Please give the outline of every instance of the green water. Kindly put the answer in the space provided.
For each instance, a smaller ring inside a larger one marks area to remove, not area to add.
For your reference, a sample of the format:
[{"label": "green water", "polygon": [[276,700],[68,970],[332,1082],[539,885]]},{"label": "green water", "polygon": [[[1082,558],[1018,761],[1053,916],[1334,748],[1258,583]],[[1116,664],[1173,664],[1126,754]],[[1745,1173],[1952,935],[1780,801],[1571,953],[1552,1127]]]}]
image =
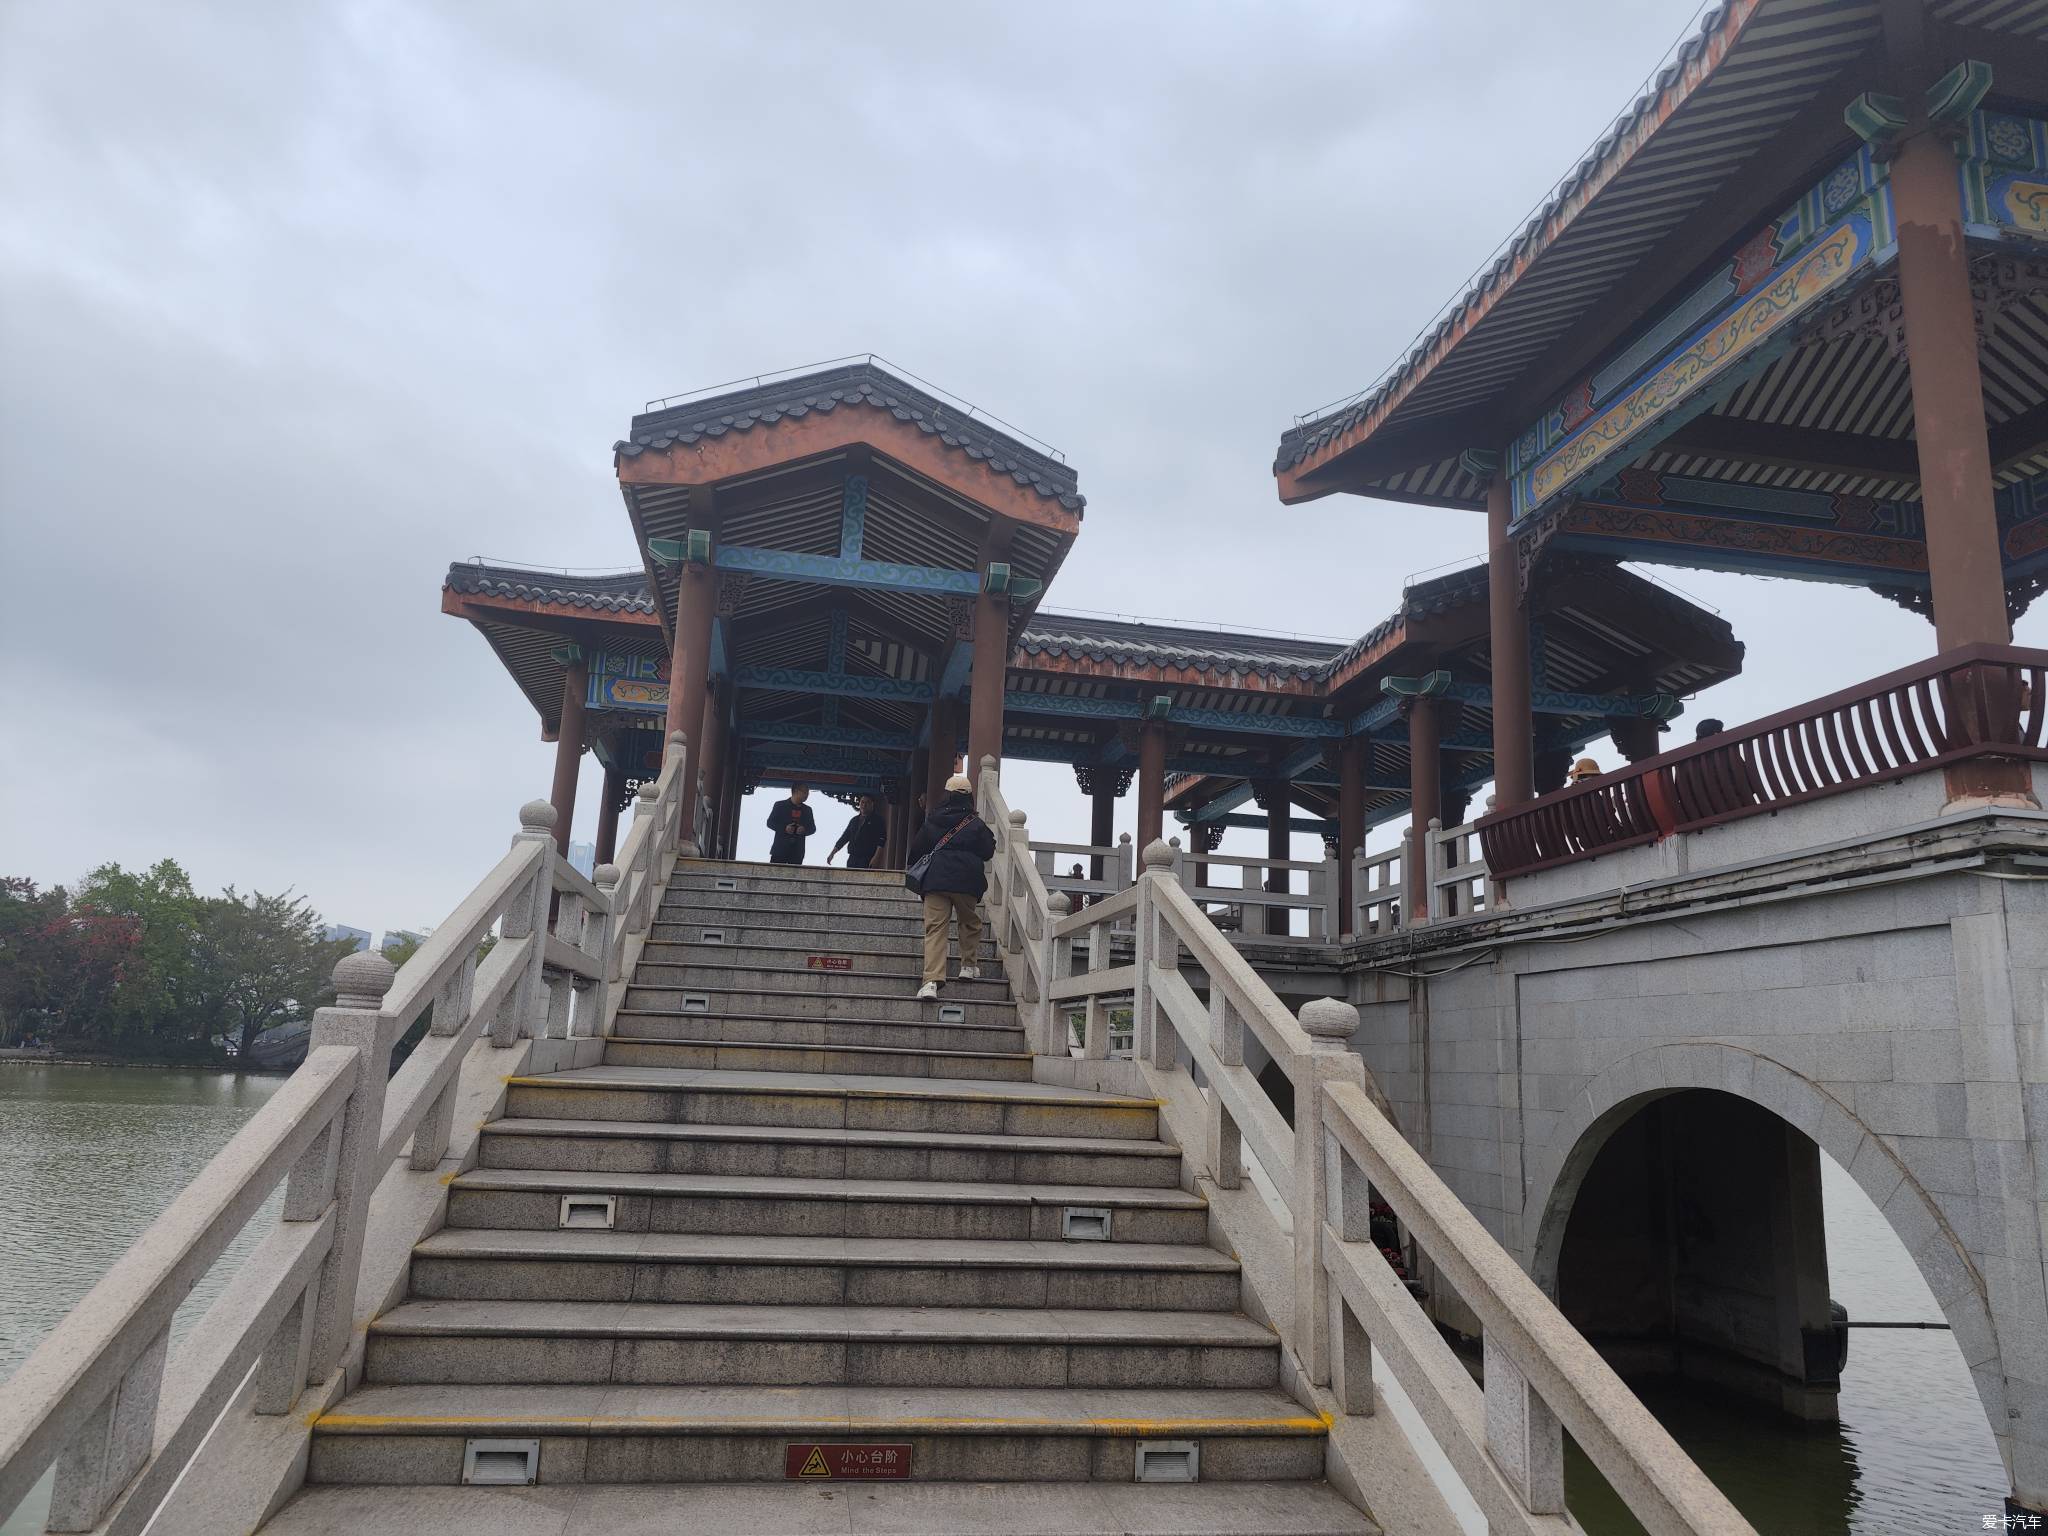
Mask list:
[{"label": "green water", "polygon": [[[0,1326],[0,1381],[12,1373],[66,1312],[279,1086],[283,1078],[137,1068],[66,1066],[0,1062]],[[238,1265],[274,1213],[268,1211],[252,1223],[178,1313],[174,1336],[188,1328]],[[48,1496],[48,1477],[19,1509],[0,1521],[0,1536],[27,1536],[41,1530]]]},{"label": "green water", "polygon": [[[14,1369],[72,1305],[283,1080],[192,1072],[0,1063],[0,1381]],[[1858,1331],[1844,1378],[1840,1427],[1807,1430],[1755,1409],[1679,1393],[1647,1393],[1649,1405],[1766,1536],[1880,1536],[1982,1529],[1982,1516],[1999,1511],[2005,1483],[1982,1409],[1954,1343],[1946,1333]],[[1857,1318],[1937,1318],[1933,1302],[1881,1215],[1840,1170],[1822,1160],[1833,1293]],[[1575,1452],[1568,1468],[1572,1506],[1592,1536],[1619,1536],[1639,1529]],[[260,1218],[180,1312],[180,1326],[189,1324],[263,1227]],[[0,1536],[30,1536],[42,1527],[42,1490],[0,1525]]]}]

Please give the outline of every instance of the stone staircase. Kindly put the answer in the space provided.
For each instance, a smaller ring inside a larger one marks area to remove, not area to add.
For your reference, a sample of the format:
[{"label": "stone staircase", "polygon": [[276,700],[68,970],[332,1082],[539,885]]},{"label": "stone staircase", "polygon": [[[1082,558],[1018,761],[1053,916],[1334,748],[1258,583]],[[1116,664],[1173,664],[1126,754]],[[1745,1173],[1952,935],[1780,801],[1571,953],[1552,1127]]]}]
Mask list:
[{"label": "stone staircase", "polygon": [[[947,983],[939,1005],[917,1002],[918,908],[895,875],[686,861],[671,882],[599,1066],[510,1080],[504,1116],[483,1131],[479,1165],[452,1181],[446,1225],[416,1247],[407,1297],[372,1324],[363,1385],[315,1423],[306,1489],[265,1527],[284,1535],[431,1526],[439,1536],[646,1532],[1370,1533],[1374,1523],[1324,1485],[1325,1423],[1280,1390],[1277,1337],[1241,1312],[1237,1261],[1209,1247],[1206,1205],[1187,1191],[1151,1101],[1038,1085],[1000,965],[985,945],[982,981]],[[853,1444],[907,1463],[907,1480],[789,1478],[816,1444],[843,1469]]]}]

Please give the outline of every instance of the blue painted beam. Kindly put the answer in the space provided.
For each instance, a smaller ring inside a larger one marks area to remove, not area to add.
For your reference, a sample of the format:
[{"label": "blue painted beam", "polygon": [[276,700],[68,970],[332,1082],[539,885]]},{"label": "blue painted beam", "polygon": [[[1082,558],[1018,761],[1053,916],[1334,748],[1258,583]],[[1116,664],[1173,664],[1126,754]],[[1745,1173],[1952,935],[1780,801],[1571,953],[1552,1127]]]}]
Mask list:
[{"label": "blue painted beam", "polygon": [[861,560],[864,538],[865,511],[868,488],[868,478],[862,474],[849,474],[845,479],[843,490],[840,555],[842,559],[857,562]]},{"label": "blue painted beam", "polygon": [[934,687],[928,683],[882,677],[854,676],[787,668],[741,668],[733,675],[737,687],[789,692],[809,693],[895,701],[929,703],[935,695]]},{"label": "blue painted beam", "polygon": [[954,644],[949,654],[939,685],[939,697],[954,698],[959,696],[967,686],[971,673],[973,650],[972,642],[960,641]]},{"label": "blue painted beam", "polygon": [[[1249,830],[1265,830],[1269,824],[1264,816],[1229,815],[1215,818],[1199,818],[1200,824],[1209,826],[1220,825],[1225,827]],[[1290,830],[1294,832],[1327,835],[1334,833],[1338,827],[1335,819],[1297,817],[1290,817]],[[1201,855],[1189,855],[1198,861]]]},{"label": "blue painted beam", "polygon": [[746,741],[769,741],[865,747],[889,751],[909,751],[917,744],[911,735],[844,726],[786,722],[749,721],[743,718],[733,728]]},{"label": "blue painted beam", "polygon": [[[1296,737],[1337,738],[1346,733],[1341,722],[1319,718],[1263,715],[1175,705],[1166,716],[1167,723],[1218,729],[1238,733]],[[1146,705],[1138,701],[1041,693],[1012,689],[1005,692],[1005,712],[1012,713],[1123,721],[1144,719],[1147,715]]]},{"label": "blue painted beam", "polygon": [[724,631],[725,623],[723,619],[714,617],[711,630],[710,654],[708,668],[710,676],[723,677],[727,675],[727,650]]},{"label": "blue painted beam", "polygon": [[904,765],[896,759],[842,749],[800,752],[769,744],[750,748],[746,759],[752,765],[778,768],[793,772],[803,771],[861,773],[887,776],[901,774]]},{"label": "blue painted beam", "polygon": [[943,595],[974,596],[981,588],[980,572],[908,565],[742,546],[723,546],[716,551],[715,562],[717,569],[827,585]]}]

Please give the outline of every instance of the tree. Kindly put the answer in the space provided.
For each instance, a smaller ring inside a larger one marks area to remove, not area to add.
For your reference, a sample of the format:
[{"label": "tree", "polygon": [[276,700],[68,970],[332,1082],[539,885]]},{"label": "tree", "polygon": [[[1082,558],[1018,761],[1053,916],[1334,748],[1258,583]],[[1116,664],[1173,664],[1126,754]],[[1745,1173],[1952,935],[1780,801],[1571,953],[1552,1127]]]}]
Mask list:
[{"label": "tree", "polygon": [[238,1059],[248,1062],[255,1037],[267,1028],[307,1015],[331,994],[331,974],[335,964],[355,947],[348,941],[326,940],[320,918],[304,897],[256,892],[244,898],[230,885],[221,896],[200,902],[188,991],[191,1002],[218,1003],[202,1022],[210,1037],[213,1021],[238,1037]]},{"label": "tree", "polygon": [[101,924],[114,921],[134,929],[133,951],[116,988],[88,1011],[81,1001],[66,1011],[67,1029],[105,1043],[125,1043],[131,1048],[147,1039],[161,1048],[179,1046],[210,1033],[205,1009],[194,1006],[194,958],[200,902],[185,871],[174,860],[164,859],[143,872],[130,872],[111,862],[94,869],[80,884],[72,904],[72,916]]}]

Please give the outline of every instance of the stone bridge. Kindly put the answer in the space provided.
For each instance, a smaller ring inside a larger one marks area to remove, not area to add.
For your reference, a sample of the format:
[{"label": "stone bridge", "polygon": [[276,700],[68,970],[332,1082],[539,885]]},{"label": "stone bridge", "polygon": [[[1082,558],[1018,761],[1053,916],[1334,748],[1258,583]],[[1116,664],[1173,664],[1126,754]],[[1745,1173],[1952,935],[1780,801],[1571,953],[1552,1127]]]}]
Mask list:
[{"label": "stone bridge", "polygon": [[[1938,769],[1507,879],[1492,910],[1353,941],[1344,971],[1362,1019],[1356,1041],[1409,1139],[1487,1227],[1622,1370],[1709,1379],[1810,1418],[1832,1418],[1838,1379],[1820,1202],[1819,1155],[1832,1156],[1886,1215],[1952,1326],[2021,1501],[2036,1507],[2048,1496],[2048,1305],[2041,1243],[2048,1175],[2048,818],[2023,793],[1960,800]],[[1439,1320],[1467,1321],[1441,1285]],[[2033,764],[2033,800],[2048,786],[2048,769]]]}]

